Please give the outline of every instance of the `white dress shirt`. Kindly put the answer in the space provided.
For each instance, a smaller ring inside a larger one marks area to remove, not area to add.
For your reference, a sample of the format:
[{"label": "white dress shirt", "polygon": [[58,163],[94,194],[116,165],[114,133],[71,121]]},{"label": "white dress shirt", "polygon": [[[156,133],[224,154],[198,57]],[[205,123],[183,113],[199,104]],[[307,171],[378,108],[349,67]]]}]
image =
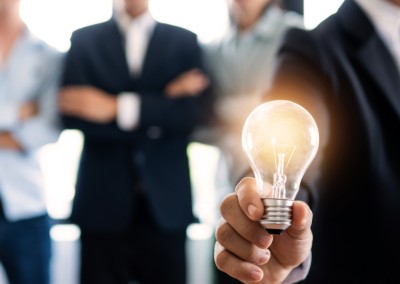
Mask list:
[{"label": "white dress shirt", "polygon": [[[140,77],[149,42],[153,33],[156,23],[150,12],[148,11],[135,18],[131,18],[127,13],[123,12],[117,16],[117,22],[122,34],[125,36],[125,46],[127,63],[132,77]],[[141,101],[139,95],[135,93],[123,93],[118,95],[117,102],[118,109],[117,116],[117,123],[120,129],[126,131],[133,130],[139,123]]]},{"label": "white dress shirt", "polygon": [[387,0],[355,0],[367,15],[372,22],[378,34],[394,58],[400,71],[400,7],[392,3]]},{"label": "white dress shirt", "polygon": [[[46,144],[56,142],[60,133],[57,116],[56,98],[58,91],[58,79],[61,69],[62,58],[61,54],[35,37],[27,30],[17,39],[5,63],[0,62],[0,132],[9,132],[19,143],[23,147],[23,152],[0,148],[0,197],[2,201],[5,217],[10,221],[16,221],[46,214],[46,206],[44,192],[44,183],[38,160],[37,150]],[[39,105],[39,114],[23,122],[19,120],[19,110],[22,104],[30,101],[35,102]]]}]

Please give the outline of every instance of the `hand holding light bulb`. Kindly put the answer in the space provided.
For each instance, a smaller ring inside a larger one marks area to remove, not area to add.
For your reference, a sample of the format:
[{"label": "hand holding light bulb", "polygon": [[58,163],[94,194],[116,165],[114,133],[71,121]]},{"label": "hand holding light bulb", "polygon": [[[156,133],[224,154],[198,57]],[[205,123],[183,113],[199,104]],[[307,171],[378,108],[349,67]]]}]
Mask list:
[{"label": "hand holding light bulb", "polygon": [[[280,284],[287,278],[289,274],[307,259],[310,254],[313,236],[311,231],[312,213],[308,205],[300,201],[293,201],[293,218],[290,227],[281,235],[272,236],[258,223],[264,212],[264,205],[257,190],[256,180],[252,178],[244,178],[236,188],[236,192],[227,196],[220,205],[220,209],[222,217],[218,223],[216,233],[217,243],[216,241],[214,258],[217,266],[220,270],[245,283]],[[297,280],[289,283],[300,281],[307,273],[308,268],[305,264],[302,271],[293,271],[295,274],[299,273]]]},{"label": "hand holding light bulb", "polygon": [[[260,106],[249,116],[243,131],[243,147],[248,157],[256,178],[245,178],[237,187],[235,193],[227,196],[221,204],[220,209],[222,217],[218,224],[216,233],[215,260],[217,267],[231,276],[245,283],[252,283],[257,282],[265,284],[282,283],[295,268],[301,274],[297,267],[306,260],[310,253],[312,244],[312,234],[311,229],[312,213],[307,204],[303,202],[294,200],[300,186],[301,179],[316,154],[319,143],[318,129],[313,118],[305,109],[298,105],[287,101],[274,101]],[[302,280],[305,275],[300,275],[294,282]]]}]

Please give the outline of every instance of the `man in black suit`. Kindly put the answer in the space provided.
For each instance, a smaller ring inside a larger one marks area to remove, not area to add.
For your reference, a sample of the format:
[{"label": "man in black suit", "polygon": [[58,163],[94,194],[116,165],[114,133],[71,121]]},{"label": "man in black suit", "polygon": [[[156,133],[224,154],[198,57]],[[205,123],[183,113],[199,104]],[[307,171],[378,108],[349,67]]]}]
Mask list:
[{"label": "man in black suit", "polygon": [[194,219],[192,214],[191,191],[187,153],[188,137],[195,126],[207,120],[208,97],[201,94],[208,84],[207,79],[201,72],[201,57],[196,35],[184,29],[156,22],[148,11],[148,0],[114,0],[116,14],[110,21],[75,31],[71,39],[71,48],[67,57],[59,103],[66,129],[80,129],[84,133],[85,141],[81,159],[71,220],[79,225],[82,231],[81,274],[81,283],[129,283],[132,279],[143,283],[185,283],[185,250],[186,228]]},{"label": "man in black suit", "polygon": [[[398,209],[400,201],[400,136],[396,134],[400,126],[400,0],[346,0],[337,13],[326,20],[313,31],[292,30],[288,33],[280,52],[274,84],[266,99],[282,99],[296,102],[305,107],[316,119],[321,135],[321,147],[314,163],[303,180],[302,188],[308,190],[312,208],[317,203],[313,224],[314,241],[313,250],[313,263],[306,283],[324,284],[351,283],[397,283],[399,278],[398,266],[400,223]],[[233,254],[242,246],[237,242],[234,247],[228,242],[236,232],[218,241],[217,245],[228,247]],[[277,248],[285,234],[275,237],[270,249],[275,260],[279,256]],[[240,279],[247,272],[244,266],[233,275]],[[260,283],[278,283],[268,276]],[[259,266],[266,272],[275,262]],[[226,219],[233,215],[222,207]],[[255,184],[247,182],[244,186],[251,190]],[[230,227],[237,227],[236,221],[231,219]],[[241,207],[246,212],[248,203]],[[217,264],[221,261],[217,256]],[[289,245],[286,250],[291,250]]]}]

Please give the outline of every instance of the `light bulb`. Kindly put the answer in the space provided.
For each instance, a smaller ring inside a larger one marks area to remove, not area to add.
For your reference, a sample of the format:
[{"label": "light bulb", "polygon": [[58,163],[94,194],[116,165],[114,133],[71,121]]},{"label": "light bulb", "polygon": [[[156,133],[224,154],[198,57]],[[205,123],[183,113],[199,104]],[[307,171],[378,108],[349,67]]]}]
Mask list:
[{"label": "light bulb", "polygon": [[270,234],[280,234],[290,226],[292,218],[292,208],[293,202],[299,190],[301,181],[307,169],[316,155],[319,144],[319,132],[315,121],[308,111],[299,105],[289,101],[271,101],[260,106],[251,113],[245,124],[242,135],[242,141],[243,149],[255,174],[258,191],[265,207],[265,213],[259,222]]}]

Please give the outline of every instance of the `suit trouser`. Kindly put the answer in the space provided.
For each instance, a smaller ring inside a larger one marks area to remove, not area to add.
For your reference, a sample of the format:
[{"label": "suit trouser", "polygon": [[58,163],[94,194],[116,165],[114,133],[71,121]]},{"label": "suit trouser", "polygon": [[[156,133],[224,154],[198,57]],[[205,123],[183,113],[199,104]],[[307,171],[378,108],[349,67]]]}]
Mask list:
[{"label": "suit trouser", "polygon": [[126,232],[117,234],[93,232],[82,230],[81,241],[81,284],[127,284],[133,281],[143,284],[155,284],[159,283],[168,284],[184,284],[186,281],[186,265],[185,250],[186,232],[167,233],[158,229],[149,211],[146,200],[143,197],[135,198],[135,212],[130,227]]},{"label": "suit trouser", "polygon": [[0,260],[3,265],[10,284],[49,284],[49,269],[51,254],[51,245],[49,231],[49,221],[47,215],[40,216],[13,222],[7,221],[0,206]]}]

